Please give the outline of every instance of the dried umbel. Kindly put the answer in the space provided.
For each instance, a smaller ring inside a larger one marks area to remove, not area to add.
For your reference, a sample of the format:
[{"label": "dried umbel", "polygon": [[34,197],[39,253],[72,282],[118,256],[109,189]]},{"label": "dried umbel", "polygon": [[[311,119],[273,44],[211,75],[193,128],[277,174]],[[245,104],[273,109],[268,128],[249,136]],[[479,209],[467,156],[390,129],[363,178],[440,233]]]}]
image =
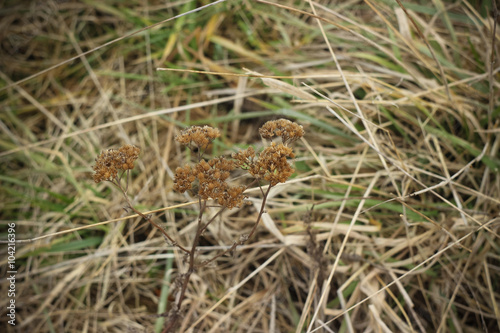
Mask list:
[{"label": "dried umbel", "polygon": [[269,139],[277,135],[282,138],[283,143],[272,143],[257,156],[252,147],[234,154],[233,157],[239,167],[248,171],[255,179],[268,181],[271,187],[279,183],[283,183],[293,174],[294,170],[288,162],[287,158],[294,158],[295,156],[292,149],[286,145],[295,141],[304,135],[304,130],[300,125],[285,119],[281,119],[273,121],[268,121],[258,130],[263,138]]},{"label": "dried umbel", "polygon": [[276,136],[281,137],[282,141],[285,146],[292,143],[304,135],[304,131],[302,126],[290,121],[286,119],[278,119],[280,120],[269,121],[264,124],[259,130],[261,136],[266,139],[270,139]]},{"label": "dried umbel", "polygon": [[[174,179],[174,190],[183,193],[188,190],[192,189],[194,183],[198,181],[198,189],[197,194],[201,200],[205,200],[212,199],[221,206],[228,209],[241,206],[245,197],[242,193],[246,190],[246,186],[230,186],[227,182],[231,172],[237,166],[234,162],[223,157],[207,160],[201,159],[193,168],[188,165],[181,167],[177,167]],[[214,139],[220,136],[219,130],[208,126],[193,126],[183,131],[176,137],[176,141],[191,148],[195,146],[204,151]]]},{"label": "dried umbel", "polygon": [[279,183],[283,183],[293,174],[294,170],[287,160],[287,158],[292,158],[295,156],[291,148],[286,146],[281,143],[277,144],[273,142],[270,146],[266,148],[256,157],[252,147],[234,154],[233,156],[240,168],[247,170],[255,178],[259,180],[264,180],[269,182],[270,186],[274,186]]},{"label": "dried umbel", "polygon": [[[285,119],[280,119],[273,121],[266,122],[259,131],[263,138],[270,138],[277,136],[282,138],[283,143],[272,143],[257,156],[252,146],[232,155],[233,161],[222,157],[206,161],[202,159],[194,167],[186,166],[177,168],[174,180],[174,190],[182,193],[193,188],[193,183],[198,182],[198,196],[203,200],[214,199],[219,205],[229,208],[242,205],[244,197],[243,192],[246,188],[245,186],[233,187],[227,184],[230,173],[234,168],[240,168],[247,171],[256,181],[267,181],[271,187],[286,181],[295,171],[286,159],[295,157],[293,151],[287,144],[292,142],[303,136],[304,132],[302,126]],[[205,150],[211,142],[221,134],[218,130],[207,126],[194,126],[183,131],[176,137],[176,141],[191,148],[193,145]]]},{"label": "dried umbel", "polygon": [[230,175],[230,171],[234,169],[236,165],[233,161],[228,160],[223,158],[215,158],[208,161],[202,160],[192,168],[188,165],[177,168],[174,180],[174,190],[182,193],[192,188],[195,181],[198,181],[198,196],[203,200],[213,199],[220,205],[229,209],[241,206],[245,197],[242,193],[246,190],[246,186],[239,186],[235,187],[231,186],[226,182]]},{"label": "dried umbel", "polygon": [[93,178],[96,183],[103,181],[114,181],[118,176],[119,171],[126,171],[134,168],[134,161],[137,159],[141,149],[135,146],[127,144],[121,147],[117,150],[113,149],[109,149],[102,152],[96,159],[93,168],[94,172]]},{"label": "dried umbel", "polygon": [[221,135],[218,129],[207,126],[193,126],[189,128],[184,130],[180,134],[175,137],[176,141],[190,148],[196,147],[204,151],[212,141]]}]

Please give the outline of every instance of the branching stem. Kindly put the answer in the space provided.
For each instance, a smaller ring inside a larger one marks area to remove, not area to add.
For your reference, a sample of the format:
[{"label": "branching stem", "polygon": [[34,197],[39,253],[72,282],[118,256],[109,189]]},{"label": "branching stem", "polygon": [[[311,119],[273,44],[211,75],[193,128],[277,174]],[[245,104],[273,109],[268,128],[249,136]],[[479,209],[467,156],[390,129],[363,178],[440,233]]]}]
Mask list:
[{"label": "branching stem", "polygon": [[[119,188],[123,195],[127,203],[128,208],[130,208],[134,212],[140,216],[147,221],[157,229],[175,246],[184,252],[190,255],[190,251],[185,248],[176,242],[163,228],[152,220],[152,218],[144,214],[136,209],[131,203],[126,191],[122,186],[118,178],[110,182],[114,185]],[[127,188],[128,186],[128,177],[127,179]]]}]

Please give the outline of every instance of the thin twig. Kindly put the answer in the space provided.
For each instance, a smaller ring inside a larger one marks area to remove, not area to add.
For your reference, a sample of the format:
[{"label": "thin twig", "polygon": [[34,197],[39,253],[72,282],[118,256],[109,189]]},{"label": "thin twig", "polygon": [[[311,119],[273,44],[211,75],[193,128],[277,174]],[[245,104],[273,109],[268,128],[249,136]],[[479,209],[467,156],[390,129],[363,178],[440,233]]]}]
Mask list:
[{"label": "thin twig", "polygon": [[129,208],[137,214],[147,221],[157,229],[170,241],[173,246],[175,246],[181,250],[188,254],[191,254],[190,251],[185,248],[181,245],[176,242],[162,227],[153,221],[151,217],[146,215],[139,211],[134,207],[133,206],[129,198],[124,189],[121,185],[119,180],[115,181],[110,182],[119,188],[123,195],[127,203],[128,207]]}]

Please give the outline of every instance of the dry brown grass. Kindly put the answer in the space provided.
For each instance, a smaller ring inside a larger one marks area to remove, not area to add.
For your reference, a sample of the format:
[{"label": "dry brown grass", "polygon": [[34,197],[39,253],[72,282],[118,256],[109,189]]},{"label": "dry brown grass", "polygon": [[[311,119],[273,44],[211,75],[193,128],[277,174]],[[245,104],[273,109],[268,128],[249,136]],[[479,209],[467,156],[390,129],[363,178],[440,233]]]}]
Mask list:
[{"label": "dry brown grass", "polygon": [[[499,35],[488,2],[404,2],[406,12],[393,1],[279,1],[279,6],[263,1],[242,0],[221,2],[185,16],[173,17],[210,2],[110,1],[6,2],[0,10],[0,212],[2,239],[7,239],[7,223],[15,222],[17,240],[32,240],[16,244],[16,328],[21,332],[161,332],[161,313],[169,306],[169,291],[177,273],[186,269],[186,258],[140,217],[125,211],[123,198],[108,185],[93,183],[91,167],[99,151],[131,143],[142,148],[129,188],[132,203],[145,214],[151,212],[181,244],[189,244],[194,236],[196,217],[191,195],[172,192],[174,169],[190,160],[189,152],[173,140],[181,128],[191,124],[208,124],[221,129],[222,137],[213,144],[212,155],[227,155],[248,144],[260,145],[258,129],[266,120],[286,117],[303,125],[307,136],[295,143],[297,172],[291,180],[272,189],[263,220],[254,238],[231,255],[192,275],[179,332],[496,332],[500,330],[500,244],[500,167],[498,43]],[[209,258],[249,231],[259,211],[259,188],[248,190],[253,205],[227,211],[204,235],[199,256]],[[14,332],[5,313],[9,285],[4,278],[0,284],[0,331]],[[2,245],[1,273],[7,275],[7,246]],[[130,33],[164,20],[168,21],[134,35]]]}]

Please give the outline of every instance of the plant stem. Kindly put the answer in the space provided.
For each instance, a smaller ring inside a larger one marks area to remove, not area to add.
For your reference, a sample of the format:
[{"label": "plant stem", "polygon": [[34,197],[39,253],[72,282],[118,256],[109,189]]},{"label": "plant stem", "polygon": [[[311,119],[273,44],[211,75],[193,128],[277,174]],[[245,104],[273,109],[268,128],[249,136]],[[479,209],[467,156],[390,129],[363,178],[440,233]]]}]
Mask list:
[{"label": "plant stem", "polygon": [[262,203],[257,219],[252,228],[250,233],[245,238],[233,243],[233,245],[228,249],[216,255],[210,259],[196,266],[196,268],[199,268],[205,266],[219,258],[230,252],[235,250],[237,246],[242,245],[249,239],[253,236],[260,221],[264,212],[265,205],[271,188],[273,187],[269,185],[268,189],[264,195]]},{"label": "plant stem", "polygon": [[129,208],[137,214],[147,221],[157,229],[170,241],[172,245],[177,247],[184,252],[188,254],[191,252],[176,242],[162,227],[153,221],[151,217],[147,216],[133,207],[128,196],[123,188],[120,183],[119,180],[114,180],[116,181],[111,181],[111,183],[118,187],[122,193],[127,203],[128,207]]}]

